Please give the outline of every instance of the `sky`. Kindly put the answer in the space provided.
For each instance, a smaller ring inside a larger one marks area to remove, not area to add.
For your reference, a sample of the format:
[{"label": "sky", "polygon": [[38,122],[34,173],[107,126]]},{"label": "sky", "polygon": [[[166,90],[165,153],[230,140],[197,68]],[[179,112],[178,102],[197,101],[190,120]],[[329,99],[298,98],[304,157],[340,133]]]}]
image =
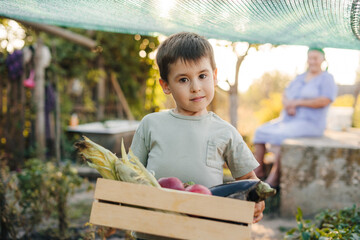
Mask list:
[{"label": "sky", "polygon": [[[240,68],[239,79],[239,92],[245,92],[254,80],[260,78],[266,72],[277,71],[294,77],[306,71],[307,65],[307,53],[308,47],[304,46],[295,46],[285,45],[274,47],[270,44],[265,44],[260,47],[258,51],[254,49],[250,49],[248,54],[245,59]],[[328,64],[328,72],[333,75],[336,83],[341,84],[354,84],[356,77],[356,71],[360,71],[360,51],[356,50],[337,49],[331,48],[324,48],[327,63],[323,64],[324,70]],[[218,78],[220,87],[227,90],[229,86],[224,82],[227,78],[231,84],[234,82],[235,72],[236,57],[231,48],[227,48],[223,46],[217,46],[220,44],[215,44],[217,40],[210,40],[214,48],[215,59],[218,69]],[[245,42],[242,47],[246,46]]]}]

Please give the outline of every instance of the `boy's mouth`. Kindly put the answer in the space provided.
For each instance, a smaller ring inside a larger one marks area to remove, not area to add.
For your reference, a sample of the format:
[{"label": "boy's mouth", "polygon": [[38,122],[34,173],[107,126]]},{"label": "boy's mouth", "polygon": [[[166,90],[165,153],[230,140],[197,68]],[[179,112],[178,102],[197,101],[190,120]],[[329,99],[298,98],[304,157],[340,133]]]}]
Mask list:
[{"label": "boy's mouth", "polygon": [[204,97],[205,99],[205,96],[198,96],[200,97],[195,97],[190,99],[190,101],[197,102],[201,101]]}]

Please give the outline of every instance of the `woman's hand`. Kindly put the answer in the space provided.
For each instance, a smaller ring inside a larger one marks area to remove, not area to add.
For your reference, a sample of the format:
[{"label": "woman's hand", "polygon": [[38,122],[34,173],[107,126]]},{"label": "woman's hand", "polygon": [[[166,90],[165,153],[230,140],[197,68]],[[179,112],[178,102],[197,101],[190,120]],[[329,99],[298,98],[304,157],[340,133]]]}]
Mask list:
[{"label": "woman's hand", "polygon": [[332,101],[329,98],[325,97],[316,97],[318,98],[308,99],[294,99],[292,100],[288,99],[284,99],[283,101],[284,107],[288,112],[288,109],[299,107],[319,108],[320,108],[328,106]]},{"label": "woman's hand", "polygon": [[286,110],[287,114],[291,116],[295,116],[296,114],[296,107],[290,107],[286,108]]},{"label": "woman's hand", "polygon": [[253,223],[257,223],[258,222],[263,218],[263,212],[265,208],[265,203],[266,202],[263,201],[259,202],[255,204],[254,215]]},{"label": "woman's hand", "polygon": [[284,99],[283,101],[284,107],[288,115],[292,116],[296,115],[296,108],[298,105],[298,101],[296,100]]}]

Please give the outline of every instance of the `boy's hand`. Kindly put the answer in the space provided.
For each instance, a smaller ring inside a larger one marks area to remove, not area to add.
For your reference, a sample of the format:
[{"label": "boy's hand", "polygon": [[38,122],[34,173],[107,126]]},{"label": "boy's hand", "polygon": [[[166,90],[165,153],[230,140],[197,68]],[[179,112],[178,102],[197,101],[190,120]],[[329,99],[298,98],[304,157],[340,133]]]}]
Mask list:
[{"label": "boy's hand", "polygon": [[[254,215],[253,223],[256,223],[260,221],[263,217],[263,212],[265,208],[265,203],[266,202],[262,201],[255,204]],[[254,171],[252,171],[248,173],[241,177],[236,178],[236,180],[254,179],[259,180],[255,174]]]},{"label": "boy's hand", "polygon": [[259,202],[255,204],[254,215],[253,223],[257,223],[258,222],[263,218],[263,212],[265,208],[265,203],[266,202],[263,201]]}]

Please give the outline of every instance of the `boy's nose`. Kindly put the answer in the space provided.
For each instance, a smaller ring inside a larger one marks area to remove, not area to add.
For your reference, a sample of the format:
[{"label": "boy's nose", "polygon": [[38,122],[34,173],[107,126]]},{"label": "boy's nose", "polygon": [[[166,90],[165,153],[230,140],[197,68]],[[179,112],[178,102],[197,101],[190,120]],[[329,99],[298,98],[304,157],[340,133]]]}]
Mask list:
[{"label": "boy's nose", "polygon": [[191,80],[191,90],[190,88],[191,92],[198,92],[200,89],[200,85],[198,81],[197,80],[193,80],[192,82]]}]

